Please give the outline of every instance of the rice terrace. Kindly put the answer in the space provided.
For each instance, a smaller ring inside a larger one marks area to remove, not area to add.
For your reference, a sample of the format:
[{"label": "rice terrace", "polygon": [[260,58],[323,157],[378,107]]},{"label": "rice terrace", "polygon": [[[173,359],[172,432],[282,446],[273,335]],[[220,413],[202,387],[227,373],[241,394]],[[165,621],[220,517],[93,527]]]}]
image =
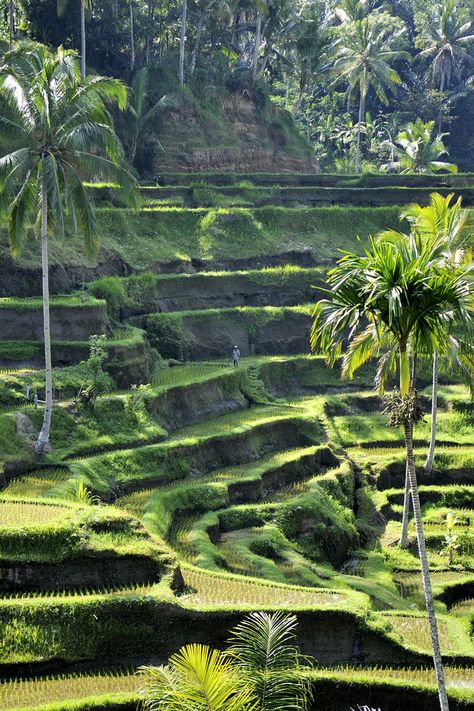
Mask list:
[{"label": "rice terrace", "polygon": [[113,0],[3,0],[0,8],[0,710],[25,711],[474,711],[474,53],[474,3],[470,0]]}]

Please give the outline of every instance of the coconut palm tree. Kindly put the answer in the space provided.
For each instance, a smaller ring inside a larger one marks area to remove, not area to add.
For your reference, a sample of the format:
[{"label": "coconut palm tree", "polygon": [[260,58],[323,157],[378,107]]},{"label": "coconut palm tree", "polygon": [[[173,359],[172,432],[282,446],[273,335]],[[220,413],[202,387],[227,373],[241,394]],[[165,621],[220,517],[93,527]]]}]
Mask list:
[{"label": "coconut palm tree", "polygon": [[130,136],[129,151],[129,159],[132,165],[135,159],[138,145],[140,140],[149,126],[152,119],[158,115],[160,111],[168,107],[176,106],[176,102],[170,97],[165,95],[157,102],[151,106],[149,102],[149,74],[148,69],[144,67],[137,72],[133,78],[129,95],[129,101],[126,112],[127,124],[127,130]]},{"label": "coconut palm tree", "polygon": [[168,665],[159,667],[142,667],[140,671],[141,681],[139,692],[144,708],[150,711],[183,711],[191,708],[195,711],[306,711],[312,698],[311,688],[307,678],[300,673],[300,655],[294,644],[296,616],[280,613],[252,612],[231,632],[230,647],[226,652],[220,652],[203,645],[187,645],[170,658]]},{"label": "coconut palm tree", "polygon": [[27,238],[32,224],[40,222],[46,387],[43,425],[36,444],[36,451],[40,453],[48,449],[52,407],[52,381],[49,303],[48,239],[50,234],[60,237],[66,234],[78,234],[83,238],[86,253],[92,255],[98,250],[97,228],[90,191],[83,184],[84,179],[104,178],[122,184],[124,198],[133,201],[136,191],[135,181],[123,166],[123,151],[113,128],[112,120],[104,102],[115,102],[121,110],[126,106],[126,87],[119,81],[93,75],[82,82],[74,51],[67,51],[60,47],[55,53],[41,44],[20,43],[13,51],[6,54],[0,69],[0,128],[8,143],[10,152],[0,159],[0,206],[7,210],[8,236],[13,254],[18,254]]},{"label": "coconut palm tree", "polygon": [[[473,24],[471,20],[468,8],[457,0],[440,0],[429,5],[425,24],[421,39],[424,46],[417,58],[429,62],[429,76],[432,84],[442,92],[456,84],[461,80],[465,67],[473,66],[473,59],[469,52],[469,46],[474,40]],[[442,113],[440,109],[438,124],[438,131],[441,132]]]},{"label": "coconut palm tree", "polygon": [[348,83],[347,96],[349,103],[355,91],[359,91],[359,103],[357,141],[357,172],[360,167],[361,136],[368,93],[371,88],[382,103],[388,104],[387,92],[394,89],[401,81],[398,72],[390,65],[397,59],[411,59],[407,52],[395,48],[405,29],[392,30],[386,22],[380,20],[378,12],[373,15],[345,23],[341,27],[339,39],[336,44],[336,55],[333,66],[333,70],[336,76],[335,84],[342,80]]},{"label": "coconut palm tree", "polygon": [[311,340],[312,348],[326,353],[331,364],[343,351],[344,341],[348,342],[342,363],[343,375],[349,376],[371,357],[385,353],[379,359],[376,382],[382,389],[388,373],[398,359],[400,390],[388,399],[386,407],[392,425],[403,425],[407,466],[428,619],[429,623],[441,711],[446,711],[448,706],[422,519],[413,452],[413,427],[421,415],[417,400],[417,394],[411,383],[408,346],[411,342],[415,353],[443,353],[447,350],[449,328],[454,319],[469,321],[474,310],[474,291],[467,277],[467,268],[441,266],[439,260],[440,239],[422,240],[416,234],[389,241],[371,239],[362,256],[347,252],[328,276],[330,298],[320,301],[315,308]]},{"label": "coconut palm tree", "polygon": [[[86,75],[86,25],[85,18],[86,12],[90,7],[91,0],[79,0],[80,6],[80,25],[81,47],[80,58],[81,56],[81,76],[83,80]],[[57,0],[57,11],[59,16],[63,15],[66,10],[69,0]]]},{"label": "coconut palm tree", "polygon": [[442,139],[448,134],[433,135],[435,124],[434,120],[424,123],[421,118],[417,118],[415,122],[409,122],[398,134],[394,142],[388,141],[384,143],[397,158],[395,162],[391,161],[381,168],[400,170],[402,174],[411,173],[429,173],[439,171],[457,172],[457,166],[453,164],[439,159],[448,154]]}]

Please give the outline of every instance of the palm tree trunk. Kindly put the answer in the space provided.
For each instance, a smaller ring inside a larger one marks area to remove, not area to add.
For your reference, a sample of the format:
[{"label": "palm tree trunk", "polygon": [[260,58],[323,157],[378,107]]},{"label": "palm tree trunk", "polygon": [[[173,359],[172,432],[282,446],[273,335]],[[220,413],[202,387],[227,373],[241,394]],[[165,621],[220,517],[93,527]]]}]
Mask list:
[{"label": "palm tree trunk", "polygon": [[433,658],[437,681],[438,691],[441,711],[449,711],[441,653],[440,648],[438,631],[434,607],[433,598],[425,540],[416,475],[413,450],[413,420],[407,420],[404,425],[404,430],[407,459],[407,469],[410,487],[417,538],[419,557],[420,559],[425,600],[433,652]]},{"label": "palm tree trunk", "polygon": [[185,51],[186,31],[187,9],[187,0],[183,0],[181,23],[180,40],[179,63],[179,83],[184,86],[184,69]]},{"label": "palm tree trunk", "polygon": [[256,29],[255,42],[253,54],[252,65],[252,78],[255,79],[257,74],[258,57],[261,41],[261,37],[262,15],[258,9],[257,13],[256,24]]},{"label": "palm tree trunk", "polygon": [[[408,473],[408,467],[406,464],[405,476],[404,499],[403,508],[401,533],[399,541],[399,546],[403,548],[407,548],[409,544],[408,530],[410,511],[410,489]],[[410,379],[410,389],[413,390],[416,385],[417,355],[415,351],[412,360],[412,365]]]},{"label": "palm tree trunk", "polygon": [[[443,105],[442,98],[440,98],[440,104],[438,120],[438,133],[442,133],[442,115]],[[444,91],[444,87],[445,81],[444,70],[441,74],[440,91],[441,95]]]},{"label": "palm tree trunk", "polygon": [[431,423],[429,449],[426,460],[424,465],[424,469],[427,473],[431,473],[433,466],[435,453],[437,421],[438,389],[438,355],[435,349],[433,353],[432,372],[432,393],[431,416]]},{"label": "palm tree trunk", "polygon": [[202,12],[199,18],[198,24],[196,32],[196,36],[191,56],[190,65],[190,73],[191,77],[194,74],[197,58],[199,48],[200,44],[205,21],[206,17],[206,13]]},{"label": "palm tree trunk", "polygon": [[408,465],[406,465],[405,474],[404,500],[403,505],[402,524],[401,533],[399,541],[399,546],[402,548],[407,548],[409,544],[408,529],[409,524],[410,508],[410,486],[408,472]]},{"label": "palm tree trunk", "polygon": [[35,446],[35,452],[40,453],[50,450],[49,439],[52,411],[52,376],[51,353],[50,315],[49,300],[49,273],[48,250],[48,210],[47,195],[43,179],[42,191],[41,232],[42,279],[43,309],[44,340],[45,358],[45,402],[43,418],[43,424]]},{"label": "palm tree trunk", "polygon": [[356,160],[356,172],[359,173],[361,165],[361,128],[365,105],[365,97],[363,89],[361,88],[359,106],[357,137]]},{"label": "palm tree trunk", "polygon": [[134,28],[134,21],[133,4],[133,0],[130,0],[129,4],[130,18],[130,48],[131,52],[130,63],[130,70],[132,74],[134,69],[135,63],[135,51]]},{"label": "palm tree trunk", "polygon": [[152,46],[153,36],[150,29],[152,24],[154,13],[154,0],[149,0],[148,5],[148,11],[147,15],[148,23],[146,45],[146,55],[145,62],[148,67],[150,59],[150,53]]},{"label": "palm tree trunk", "polygon": [[14,27],[14,11],[13,0],[9,0],[9,48],[11,51],[13,47]]},{"label": "palm tree trunk", "polygon": [[85,17],[85,0],[80,0],[80,11],[81,15],[80,19],[81,25],[81,76],[83,80],[86,75],[86,40]]}]

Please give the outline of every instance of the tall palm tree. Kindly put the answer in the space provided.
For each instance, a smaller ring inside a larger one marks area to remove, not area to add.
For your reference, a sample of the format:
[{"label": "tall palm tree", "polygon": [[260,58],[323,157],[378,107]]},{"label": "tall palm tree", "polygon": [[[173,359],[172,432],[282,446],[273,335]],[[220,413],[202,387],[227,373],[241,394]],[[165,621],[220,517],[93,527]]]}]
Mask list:
[{"label": "tall palm tree", "polygon": [[290,59],[297,69],[299,76],[299,88],[298,97],[292,109],[292,114],[297,114],[303,101],[309,82],[320,72],[324,72],[328,69],[329,63],[328,53],[332,43],[332,39],[328,31],[328,27],[331,16],[325,14],[318,5],[306,5],[298,14],[292,28],[296,35],[294,46]]},{"label": "tall palm tree", "polygon": [[380,20],[377,12],[371,16],[343,23],[336,46],[336,56],[333,67],[337,83],[342,80],[348,83],[347,93],[348,103],[355,91],[359,91],[359,104],[357,138],[357,172],[360,168],[361,136],[368,93],[371,87],[382,104],[388,104],[387,91],[395,88],[401,81],[399,74],[391,65],[397,59],[411,60],[407,52],[395,48],[405,30],[391,30],[385,21]]},{"label": "tall palm tree", "polygon": [[135,44],[134,21],[134,15],[133,0],[129,0],[129,6],[130,28],[130,72],[133,73],[135,65]]},{"label": "tall palm tree", "polygon": [[456,316],[469,322],[474,309],[474,292],[465,267],[448,268],[440,265],[438,253],[440,247],[439,239],[422,240],[416,234],[389,241],[371,239],[362,256],[347,252],[328,276],[330,297],[319,302],[315,308],[311,343],[314,350],[318,349],[327,354],[332,364],[342,352],[345,339],[349,342],[343,358],[343,375],[349,376],[371,357],[379,355],[382,349],[386,352],[379,360],[376,381],[382,388],[388,373],[398,359],[400,391],[392,396],[386,405],[391,425],[403,425],[407,466],[427,612],[428,616],[441,711],[447,711],[448,705],[421,512],[413,450],[413,428],[420,415],[416,391],[411,384],[408,346],[411,341],[415,353],[445,352],[448,346],[448,328]]},{"label": "tall palm tree", "polygon": [[[446,197],[434,192],[430,197],[429,205],[424,207],[417,204],[410,204],[400,215],[400,220],[408,220],[412,232],[421,240],[436,240],[438,247],[437,251],[441,266],[449,264],[460,264],[465,254],[465,248],[470,236],[468,218],[468,211],[462,209],[460,198],[452,205],[453,193]],[[436,438],[438,371],[438,353],[435,347],[432,356],[432,406],[429,450],[424,467],[427,472],[431,472],[433,466]],[[448,357],[453,365],[460,364],[463,372],[471,373],[471,348],[467,340],[451,335],[449,339]],[[401,533],[399,541],[400,546],[406,548],[409,544],[408,528],[409,524],[410,502],[408,473],[406,471]],[[389,230],[378,235],[378,241],[396,241],[404,236],[399,233]],[[416,378],[413,372],[412,386],[415,386]]]},{"label": "tall palm tree", "polygon": [[388,141],[384,143],[390,150],[392,155],[396,155],[396,162],[392,161],[382,168],[398,169],[402,173],[430,173],[440,171],[457,172],[457,166],[453,164],[440,159],[448,153],[443,141],[445,134],[432,135],[436,124],[433,120],[425,123],[418,117],[415,122],[409,122],[398,134],[394,142]]},{"label": "tall palm tree", "polygon": [[14,27],[14,5],[13,0],[9,0],[9,48],[11,51],[13,47]]},{"label": "tall palm tree", "polygon": [[259,53],[262,41],[262,25],[263,17],[268,11],[266,0],[253,0],[253,4],[255,7],[256,16],[255,37],[252,55],[251,68],[251,75],[254,80],[257,76]]},{"label": "tall palm tree", "polygon": [[119,81],[93,75],[82,82],[76,60],[76,53],[59,48],[55,53],[41,44],[21,43],[5,56],[0,69],[0,128],[12,150],[0,160],[0,197],[8,215],[8,234],[12,252],[17,255],[28,236],[30,225],[40,221],[46,389],[43,425],[36,444],[36,451],[40,453],[48,450],[52,407],[52,383],[49,302],[48,238],[50,233],[60,237],[66,233],[82,235],[86,252],[92,256],[98,249],[97,227],[90,193],[81,181],[100,177],[122,184],[124,199],[133,200],[136,194],[135,181],[123,166],[123,151],[113,128],[112,120],[104,102],[115,102],[121,110],[126,107],[126,87]]},{"label": "tall palm tree", "polygon": [[[83,80],[86,75],[86,17],[85,19],[86,12],[90,7],[91,0],[79,0],[80,6],[80,25],[81,47],[80,57],[81,59],[81,76]],[[69,0],[57,0],[57,11],[59,16],[63,15],[67,7]]]},{"label": "tall palm tree", "polygon": [[[440,257],[441,263],[455,266],[461,263],[465,256],[467,247],[473,232],[473,228],[469,220],[469,212],[461,207],[461,197],[453,203],[453,193],[445,197],[434,192],[430,197],[429,205],[424,207],[417,204],[412,204],[402,213],[401,218],[408,220],[412,229],[424,239],[437,239],[440,244]],[[433,355],[432,368],[432,402],[430,439],[428,452],[424,467],[427,474],[432,471],[434,460],[436,440],[437,402],[438,368],[438,355],[435,348]],[[455,362],[461,345],[464,345],[464,352],[469,345],[451,335],[451,345],[449,352]]]},{"label": "tall palm tree", "polygon": [[183,0],[181,15],[180,41],[179,50],[179,67],[178,74],[179,82],[183,87],[185,79],[184,75],[185,55],[186,32],[187,20],[187,15],[188,5],[187,0]]},{"label": "tall palm tree", "polygon": [[[457,0],[439,0],[429,6],[428,14],[421,40],[425,46],[419,54],[417,58],[429,61],[429,75],[433,85],[443,92],[460,81],[465,68],[473,64],[473,59],[469,52],[469,45],[474,41],[473,24],[471,20],[468,8]],[[438,124],[438,129],[441,133],[442,114],[440,109]]]}]

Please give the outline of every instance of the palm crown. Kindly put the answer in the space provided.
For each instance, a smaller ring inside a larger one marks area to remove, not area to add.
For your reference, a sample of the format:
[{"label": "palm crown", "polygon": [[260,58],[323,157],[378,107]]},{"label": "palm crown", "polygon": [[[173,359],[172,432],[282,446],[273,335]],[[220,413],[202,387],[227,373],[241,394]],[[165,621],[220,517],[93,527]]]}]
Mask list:
[{"label": "palm crown", "polygon": [[348,346],[343,359],[343,374],[351,377],[355,370],[373,356],[385,351],[379,362],[377,384],[382,390],[388,371],[395,365],[397,354],[400,360],[400,389],[403,396],[409,393],[408,347],[411,342],[416,352],[445,352],[449,346],[449,327],[453,321],[469,323],[474,305],[474,295],[467,274],[467,266],[461,266],[445,269],[439,262],[440,239],[422,239],[417,233],[408,236],[392,234],[390,239],[371,239],[363,254],[345,253],[337,267],[330,272],[328,278],[330,298],[320,301],[316,306],[311,340],[313,349],[319,348],[328,355],[332,363],[341,354],[344,340],[348,339]]},{"label": "palm crown", "polygon": [[438,87],[442,91],[461,79],[463,66],[473,63],[467,47],[474,39],[472,31],[472,25],[467,8],[460,6],[457,0],[441,0],[431,7],[426,25],[426,48],[419,53],[419,58],[431,60],[430,71],[432,80]]},{"label": "palm crown", "polygon": [[388,103],[387,89],[401,82],[398,73],[389,65],[396,59],[402,58],[409,59],[408,53],[392,47],[399,38],[400,32],[392,33],[385,23],[378,23],[367,17],[350,23],[348,31],[344,32],[338,44],[334,70],[340,79],[346,79],[348,83],[348,92],[350,96],[358,86],[361,96],[365,97],[371,85],[378,98],[384,103]]},{"label": "palm crown", "polygon": [[10,152],[0,159],[0,182],[3,207],[8,207],[8,234],[13,253],[18,252],[27,236],[29,225],[39,214],[43,194],[48,204],[48,227],[60,237],[67,231],[82,236],[87,254],[93,254],[97,248],[97,227],[88,189],[83,183],[84,179],[95,178],[117,181],[130,199],[136,192],[135,181],[124,166],[122,148],[114,130],[106,102],[116,102],[121,109],[125,108],[127,96],[125,87],[120,81],[92,75],[81,82],[75,52],[59,48],[55,54],[42,45],[24,43],[6,55],[0,69],[0,126]]}]

